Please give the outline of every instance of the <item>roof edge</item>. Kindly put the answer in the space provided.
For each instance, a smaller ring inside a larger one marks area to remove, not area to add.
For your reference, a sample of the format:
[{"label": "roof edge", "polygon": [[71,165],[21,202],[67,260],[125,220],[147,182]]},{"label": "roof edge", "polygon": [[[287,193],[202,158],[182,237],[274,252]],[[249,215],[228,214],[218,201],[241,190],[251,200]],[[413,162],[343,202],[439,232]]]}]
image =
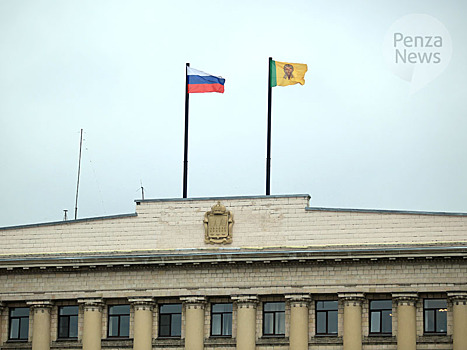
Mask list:
[{"label": "roof edge", "polygon": [[310,249],[297,247],[293,249],[278,248],[265,250],[261,249],[236,251],[229,250],[225,251],[185,251],[174,253],[174,251],[168,252],[161,251],[120,254],[105,254],[70,256],[53,256],[47,257],[43,256],[31,257],[0,257],[0,269],[13,265],[21,266],[34,265],[38,266],[45,263],[57,264],[64,266],[95,264],[104,265],[115,263],[120,264],[128,262],[132,264],[167,263],[183,261],[194,261],[213,260],[222,262],[250,260],[254,259],[258,260],[296,260],[304,258],[312,259],[341,260],[369,259],[374,257],[383,258],[392,257],[399,258],[422,257],[430,260],[435,257],[455,256],[465,258],[467,251],[467,245],[461,243],[455,246],[389,247],[378,247],[346,249],[345,247],[329,249]]},{"label": "roof edge", "polygon": [[252,199],[256,199],[279,198],[301,198],[301,197],[309,199],[311,198],[309,194],[286,194],[282,195],[257,195],[247,196],[249,195],[241,196],[231,196],[209,197],[204,197],[182,198],[174,198],[152,199],[137,199],[133,201],[137,203],[156,202],[172,202],[181,201],[179,202],[188,201],[196,201],[219,200],[229,200]]},{"label": "roof edge", "polygon": [[374,209],[365,209],[343,208],[335,208],[313,207],[306,207],[305,210],[308,211],[318,211],[341,212],[352,212],[369,213],[392,214],[422,215],[443,216],[458,216],[467,217],[467,213],[453,212],[436,212],[422,211],[400,210]]},{"label": "roof edge", "polygon": [[30,224],[0,227],[0,231],[4,230],[17,229],[36,227],[47,226],[79,223],[91,221],[103,220],[120,218],[131,217],[136,217],[138,213],[130,213],[128,214],[121,214],[105,216],[94,217],[77,219],[73,220],[66,220],[49,222],[41,223]]}]

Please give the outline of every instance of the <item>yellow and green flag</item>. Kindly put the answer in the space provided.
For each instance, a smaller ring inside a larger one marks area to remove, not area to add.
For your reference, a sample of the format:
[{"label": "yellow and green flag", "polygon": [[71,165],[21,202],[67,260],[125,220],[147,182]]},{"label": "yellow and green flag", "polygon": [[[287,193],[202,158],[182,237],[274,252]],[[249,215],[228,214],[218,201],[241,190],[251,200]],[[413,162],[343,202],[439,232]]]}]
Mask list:
[{"label": "yellow and green flag", "polygon": [[304,78],[307,71],[307,64],[292,63],[282,62],[275,61],[271,59],[270,62],[270,81],[271,87],[280,86],[286,86],[293,85],[298,83],[302,85],[306,84]]}]

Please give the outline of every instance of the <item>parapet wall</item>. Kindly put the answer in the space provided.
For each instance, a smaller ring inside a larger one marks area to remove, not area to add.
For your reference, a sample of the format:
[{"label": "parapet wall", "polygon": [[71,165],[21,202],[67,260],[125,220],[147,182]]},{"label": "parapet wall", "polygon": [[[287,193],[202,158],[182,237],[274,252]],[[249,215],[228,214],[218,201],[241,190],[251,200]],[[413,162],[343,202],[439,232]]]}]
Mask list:
[{"label": "parapet wall", "polygon": [[[381,245],[455,243],[467,243],[467,214],[405,213],[401,212],[316,209],[308,207],[308,195],[293,195],[289,196],[269,196],[137,201],[136,214],[132,214],[106,218],[84,219],[64,222],[0,228],[1,242],[0,255],[21,255],[134,251],[193,249],[239,249],[277,247],[302,247],[340,245],[362,246],[371,245]],[[204,243],[204,215],[218,201],[233,213],[233,240],[231,244],[223,245],[215,245]]]}]

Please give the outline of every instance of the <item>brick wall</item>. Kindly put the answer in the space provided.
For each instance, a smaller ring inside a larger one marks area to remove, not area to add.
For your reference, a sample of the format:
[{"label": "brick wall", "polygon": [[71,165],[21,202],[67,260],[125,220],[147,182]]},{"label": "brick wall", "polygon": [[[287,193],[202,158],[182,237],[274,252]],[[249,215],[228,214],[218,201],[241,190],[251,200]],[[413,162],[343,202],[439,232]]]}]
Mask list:
[{"label": "brick wall", "polygon": [[[14,269],[10,271],[4,269],[0,270],[0,298],[6,306],[23,306],[26,300],[52,300],[55,305],[52,310],[52,340],[56,339],[57,325],[56,315],[57,305],[69,305],[84,297],[102,297],[106,304],[127,303],[127,298],[144,295],[155,297],[158,303],[180,302],[177,297],[191,295],[205,296],[208,302],[226,302],[232,295],[245,294],[258,295],[260,302],[257,308],[257,331],[258,349],[284,349],[288,346],[270,344],[261,339],[262,329],[262,301],[283,301],[286,294],[299,293],[311,293],[312,299],[309,309],[309,333],[313,349],[341,349],[341,344],[320,344],[321,339],[313,338],[315,331],[314,300],[337,300],[340,292],[362,292],[367,294],[362,307],[363,336],[368,336],[368,299],[386,297],[390,298],[392,292],[418,291],[420,299],[417,305],[417,326],[421,349],[449,349],[450,343],[438,344],[424,343],[422,303],[423,298],[446,298],[446,291],[467,290],[467,261],[462,258],[407,259],[402,258],[394,260],[334,262],[298,262],[242,263],[232,264],[228,263],[192,265],[146,266],[80,268]],[[364,350],[395,349],[395,341],[381,344],[365,343]],[[1,317],[2,339],[7,340],[8,310],[5,306]],[[210,312],[208,304],[205,313],[205,339],[209,338]],[[339,336],[342,336],[343,303],[339,301]],[[448,305],[448,335],[452,333],[452,308]],[[107,308],[104,308],[102,337],[106,339]],[[154,323],[153,334],[157,335],[158,311],[157,306],[154,310]],[[290,309],[286,303],[286,336],[288,336]],[[223,348],[228,349],[233,346],[206,344],[207,349]],[[236,308],[234,307],[233,337],[236,335]],[[397,333],[397,322],[393,323],[393,334]],[[82,309],[80,309],[80,338],[82,323]]]},{"label": "brick wall", "polygon": [[412,260],[400,259],[393,261],[367,261],[347,262],[283,263],[223,264],[213,265],[209,264],[174,266],[129,267],[64,269],[58,270],[54,268],[42,270],[37,269],[8,271],[4,269],[0,270],[0,298],[4,301],[29,299],[67,299],[104,296],[109,298],[126,297],[136,294],[170,297],[188,295],[209,295],[220,296],[238,294],[333,293],[351,291],[374,293],[383,293],[405,291],[416,291],[445,292],[451,290],[467,290],[467,272],[465,259],[440,259],[427,260],[421,259]]},{"label": "brick wall", "polygon": [[[233,236],[233,243],[225,247],[232,248],[267,247],[300,247],[332,245],[404,244],[467,242],[467,216],[457,215],[433,215],[379,212],[316,210],[307,210],[308,196],[274,196],[270,197],[221,199],[221,203],[234,215]],[[204,213],[217,203],[216,198],[204,200],[187,200],[145,201],[136,206],[136,216],[63,222],[46,225],[37,225],[0,229],[1,248],[0,255],[57,253],[135,251],[142,250],[206,249],[219,248],[204,242]]]}]

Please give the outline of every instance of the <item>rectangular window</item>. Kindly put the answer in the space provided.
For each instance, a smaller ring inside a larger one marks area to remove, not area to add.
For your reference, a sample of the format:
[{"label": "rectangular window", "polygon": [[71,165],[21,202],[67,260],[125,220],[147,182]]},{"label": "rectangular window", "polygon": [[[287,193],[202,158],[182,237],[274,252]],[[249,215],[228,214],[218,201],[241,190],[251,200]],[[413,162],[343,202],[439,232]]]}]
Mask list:
[{"label": "rectangular window", "polygon": [[130,305],[116,305],[114,306],[109,306],[108,329],[108,338],[114,337],[127,338],[129,337],[130,310]]},{"label": "rectangular window", "polygon": [[263,305],[263,334],[266,336],[285,336],[285,302],[265,302]]},{"label": "rectangular window", "polygon": [[447,301],[444,299],[424,299],[424,334],[447,334]]},{"label": "rectangular window", "polygon": [[336,336],[338,333],[338,301],[316,301],[316,335],[327,335]]},{"label": "rectangular window", "polygon": [[62,339],[67,338],[77,339],[78,335],[78,306],[63,306],[59,307],[58,314],[58,338]]},{"label": "rectangular window", "polygon": [[29,323],[29,307],[17,307],[15,308],[10,308],[9,323],[9,340],[21,340],[28,341]]},{"label": "rectangular window", "polygon": [[164,304],[160,305],[159,312],[159,337],[181,337],[181,331],[182,309],[182,304]]},{"label": "rectangular window", "polygon": [[392,300],[374,300],[370,302],[370,335],[392,335]]},{"label": "rectangular window", "polygon": [[221,336],[230,337],[232,334],[232,303],[220,303],[218,304],[212,304],[211,311],[211,336]]}]

